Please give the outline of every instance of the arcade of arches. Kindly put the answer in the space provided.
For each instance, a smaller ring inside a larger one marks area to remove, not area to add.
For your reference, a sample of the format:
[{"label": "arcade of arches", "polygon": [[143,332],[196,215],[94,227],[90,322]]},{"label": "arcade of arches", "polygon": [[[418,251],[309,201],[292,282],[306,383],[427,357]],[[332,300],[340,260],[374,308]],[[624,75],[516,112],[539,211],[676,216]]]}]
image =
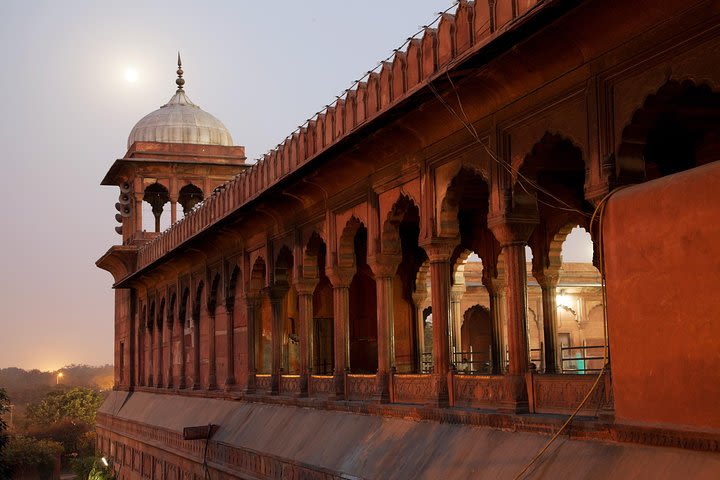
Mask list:
[{"label": "arcade of arches", "polygon": [[[191,267],[173,277],[162,270],[140,272],[149,279],[131,290],[126,312],[135,326],[122,343],[137,353],[121,356],[128,361],[118,366],[126,388],[134,385],[207,390],[221,389],[307,396],[314,390],[339,398],[360,398],[391,402],[404,375],[421,375],[423,385],[411,400],[447,406],[449,398],[447,375],[504,375],[511,383],[501,408],[525,409],[524,373],[555,374],[588,374],[600,371],[608,355],[603,303],[596,235],[586,240],[593,255],[584,263],[563,263],[562,245],[574,227],[597,234],[589,221],[599,198],[586,196],[595,179],[588,175],[587,154],[565,135],[545,133],[521,157],[515,175],[507,178],[494,169],[491,156],[479,146],[432,167],[435,203],[424,203],[417,198],[428,198],[418,177],[383,191],[359,194],[350,209],[330,210],[301,227],[277,223],[279,210],[292,209],[295,196],[268,199],[268,204],[243,220],[243,233],[226,228],[210,244],[217,257],[201,249],[197,254],[188,253],[171,271]],[[706,87],[668,82],[644,102],[660,110],[653,98],[676,94],[668,113],[655,113],[659,127],[646,128],[647,178],[680,169],[665,157],[664,136],[654,133],[685,113],[679,105],[714,99]],[[177,198],[186,213],[202,203],[203,191],[190,182],[171,192],[157,180],[147,185],[140,198],[151,205],[157,228],[165,204]],[[692,143],[693,165],[706,163],[713,150],[712,135],[686,132],[683,149]],[[498,211],[493,202],[505,182],[510,182],[513,213]],[[317,192],[297,190],[311,203]],[[631,117],[647,122],[644,107]],[[262,233],[283,228],[285,232],[272,236]],[[526,251],[534,253],[526,264]]]},{"label": "arcade of arches", "polygon": [[[535,432],[551,432],[577,409],[572,436],[719,451],[720,414],[717,409],[720,381],[715,365],[720,327],[712,319],[717,257],[720,132],[720,10],[709,2],[651,2],[639,17],[634,2],[540,2],[531,10],[500,0],[487,12],[482,1],[464,2],[399,55],[253,165],[245,164],[243,147],[172,143],[166,139],[134,141],[126,157],[115,162],[102,184],[120,186],[119,218],[122,241],[96,262],[115,277],[115,401],[139,404],[128,415],[154,405],[206,405],[182,418],[207,424],[224,419],[219,412],[253,410],[275,434],[291,438],[294,418],[313,419],[314,433],[291,464],[297,478],[313,461],[306,452],[351,448],[323,429],[320,418],[347,419],[338,411],[423,419]],[[179,445],[174,452],[198,466],[197,450],[168,433],[144,432],[142,415],[126,419],[108,404],[99,417],[101,438],[135,435]],[[208,454],[221,466],[238,457],[251,478],[271,478],[247,465],[280,462],[281,452],[256,460],[262,448],[248,435],[236,456],[219,443]],[[396,452],[396,430],[361,447]],[[154,232],[143,227],[142,202],[151,206]],[[280,422],[279,407],[308,407]],[[582,259],[568,246],[584,237]],[[169,202],[171,227],[160,231]],[[416,478],[429,478],[423,462]]]}]

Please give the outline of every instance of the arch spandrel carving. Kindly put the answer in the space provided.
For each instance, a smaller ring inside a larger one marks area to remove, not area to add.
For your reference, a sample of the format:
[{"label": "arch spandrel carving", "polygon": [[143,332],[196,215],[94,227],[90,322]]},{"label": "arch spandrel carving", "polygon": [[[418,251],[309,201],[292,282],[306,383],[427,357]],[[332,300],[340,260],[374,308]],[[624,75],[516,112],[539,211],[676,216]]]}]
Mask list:
[{"label": "arch spandrel carving", "polygon": [[627,124],[623,127],[619,144],[616,150],[614,175],[616,184],[638,183],[688,169],[717,159],[717,145],[720,141],[720,130],[717,125],[720,114],[720,89],[713,89],[709,83],[697,83],[691,80],[678,81],[670,79],[652,93],[648,93],[640,107],[635,110]]}]

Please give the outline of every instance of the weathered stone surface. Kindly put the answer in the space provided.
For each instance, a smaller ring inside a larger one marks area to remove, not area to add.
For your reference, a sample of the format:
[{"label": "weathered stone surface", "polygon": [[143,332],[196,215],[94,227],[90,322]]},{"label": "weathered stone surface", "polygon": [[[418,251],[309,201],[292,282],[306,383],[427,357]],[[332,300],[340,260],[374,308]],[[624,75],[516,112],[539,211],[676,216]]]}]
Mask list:
[{"label": "weathered stone surface", "polygon": [[[220,425],[210,444],[226,446],[327,472],[374,479],[417,479],[512,478],[548,440],[549,436],[519,432],[509,432],[486,428],[311,409],[288,406],[144,393],[113,392],[101,408],[100,431],[106,436],[107,414],[128,423],[144,425],[162,433],[152,444],[162,449],[164,434],[171,432],[181,434],[183,427],[212,423]],[[717,454],[637,445],[573,440],[561,438],[528,478],[669,478],[714,479],[720,470],[720,458]]]}]

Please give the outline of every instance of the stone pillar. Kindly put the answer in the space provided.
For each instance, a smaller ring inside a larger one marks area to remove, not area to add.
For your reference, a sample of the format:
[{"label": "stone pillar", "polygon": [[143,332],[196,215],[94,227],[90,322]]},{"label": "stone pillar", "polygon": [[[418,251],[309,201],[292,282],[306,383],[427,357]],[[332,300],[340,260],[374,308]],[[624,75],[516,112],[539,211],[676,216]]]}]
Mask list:
[{"label": "stone pillar", "polygon": [[173,350],[174,324],[176,323],[174,320],[174,311],[173,314],[169,315],[166,324],[165,329],[167,332],[167,346],[168,344],[165,366],[166,364],[165,379],[165,388],[173,388]]},{"label": "stone pillar", "polygon": [[484,271],[482,281],[489,295],[489,303],[491,319],[492,351],[492,374],[503,374],[505,370],[505,358],[506,346],[503,335],[503,329],[506,319],[506,288],[505,279],[485,274],[485,268]]},{"label": "stone pillar", "polygon": [[284,325],[286,318],[286,297],[288,290],[288,285],[275,285],[270,290],[270,296],[272,312],[272,360],[271,383],[271,395],[279,395],[280,376],[284,373],[282,369],[283,361],[283,344],[282,339],[284,331]]},{"label": "stone pillar", "polygon": [[158,318],[156,324],[157,331],[156,336],[157,349],[156,381],[156,385],[159,389],[163,387],[163,350],[164,337],[166,333],[163,323],[163,318]]},{"label": "stone pillar", "polygon": [[137,383],[140,387],[145,385],[145,356],[146,352],[145,347],[145,331],[146,327],[144,318],[140,318],[138,327],[137,346],[138,365],[137,374]]},{"label": "stone pillar", "polygon": [[418,364],[417,369],[418,373],[422,373],[423,363],[423,355],[425,351],[424,331],[423,310],[423,304],[427,296],[426,291],[417,292],[416,290],[412,295],[416,313],[416,321],[418,336],[417,342],[418,356]]},{"label": "stone pillar", "polygon": [[192,342],[193,344],[193,380],[192,389],[197,390],[201,388],[200,379],[200,331],[199,326],[200,314],[199,311],[196,315],[194,312],[192,316],[193,328]]},{"label": "stone pillar", "polygon": [[172,224],[176,223],[177,219],[177,198],[171,198],[170,202],[171,204],[171,224]]},{"label": "stone pillar", "polygon": [[545,373],[551,374],[560,373],[561,369],[561,365],[559,359],[559,349],[557,345],[557,312],[556,289],[559,278],[559,273],[546,270],[535,276],[541,288],[543,315],[543,332]]},{"label": "stone pillar", "polygon": [[257,297],[247,294],[244,298],[246,308],[247,322],[247,339],[246,343],[247,353],[247,381],[245,387],[245,393],[252,394],[256,392],[256,381],[257,368],[256,364],[257,360],[257,337],[258,333],[256,313],[256,309]]},{"label": "stone pillar", "polygon": [[178,354],[180,358],[178,388],[185,389],[187,380],[186,375],[186,363],[185,332],[185,326],[186,318],[180,318],[178,322],[179,334],[180,339],[179,346],[179,350]]},{"label": "stone pillar", "polygon": [[395,367],[394,342],[394,305],[393,282],[400,259],[394,257],[384,256],[380,258],[375,258],[371,266],[375,275],[377,299],[377,324],[378,346],[378,368],[374,400],[380,403],[388,403],[390,399],[390,376]]},{"label": "stone pillar", "polygon": [[143,200],[142,201],[143,194],[138,194],[140,195],[136,195],[135,206],[135,232],[131,232],[134,234],[137,232],[142,232],[143,230],[142,208],[142,204]]},{"label": "stone pillar", "polygon": [[216,312],[215,310],[208,315],[208,386],[208,390],[212,390],[217,389],[217,379],[216,336]]},{"label": "stone pillar", "polygon": [[313,371],[313,360],[314,356],[313,333],[314,328],[313,321],[313,294],[315,286],[318,282],[311,282],[301,281],[296,284],[296,288],[298,293],[298,323],[300,342],[300,396],[308,396],[309,378]]},{"label": "stone pillar", "polygon": [[441,243],[432,243],[424,246],[430,261],[431,295],[433,322],[433,365],[434,399],[433,404],[437,406],[447,406],[449,401],[447,378],[450,368],[450,306],[451,270],[450,261],[452,250],[449,244]]},{"label": "stone pillar", "polygon": [[462,339],[461,330],[463,322],[463,314],[461,302],[466,289],[465,284],[456,284],[451,287],[450,295],[451,309],[451,340],[450,344],[451,358],[451,363],[455,363],[455,358],[453,358],[452,353],[454,346],[456,351],[462,351]]},{"label": "stone pillar", "polygon": [[504,245],[508,279],[507,301],[508,315],[508,341],[509,357],[508,374],[513,375],[524,375],[527,370],[528,362],[527,324],[526,313],[527,309],[526,298],[526,289],[527,289],[525,268],[526,262],[524,242]]},{"label": "stone pillar", "polygon": [[154,386],[154,371],[153,352],[154,348],[155,338],[154,318],[152,318],[149,326],[147,330],[148,336],[145,347],[145,353],[147,360],[147,367],[146,371],[147,377],[146,386],[150,387]]},{"label": "stone pillar", "polygon": [[334,356],[334,373],[335,399],[344,399],[345,389],[345,374],[349,372],[350,366],[349,317],[349,287],[353,274],[351,270],[342,270],[338,269],[327,273],[333,287]]},{"label": "stone pillar", "polygon": [[507,284],[507,321],[509,362],[507,370],[507,396],[502,402],[501,409],[510,412],[524,412],[528,410],[527,392],[525,381],[525,374],[528,370],[529,358],[527,335],[527,281],[525,247],[527,240],[535,227],[533,223],[516,222],[505,219],[494,223],[489,220],[490,227],[502,247],[505,261]]},{"label": "stone pillar", "polygon": [[228,302],[225,306],[227,314],[226,319],[226,344],[227,358],[226,362],[227,368],[225,383],[225,390],[227,391],[232,390],[236,382],[235,375],[235,362],[234,339],[234,300]]},{"label": "stone pillar", "polygon": [[137,310],[136,292],[133,288],[130,292],[129,310],[130,314],[129,326],[128,355],[129,366],[128,385],[131,391],[136,386],[137,376],[136,378],[137,365],[135,356],[137,336],[137,318],[139,314]]}]

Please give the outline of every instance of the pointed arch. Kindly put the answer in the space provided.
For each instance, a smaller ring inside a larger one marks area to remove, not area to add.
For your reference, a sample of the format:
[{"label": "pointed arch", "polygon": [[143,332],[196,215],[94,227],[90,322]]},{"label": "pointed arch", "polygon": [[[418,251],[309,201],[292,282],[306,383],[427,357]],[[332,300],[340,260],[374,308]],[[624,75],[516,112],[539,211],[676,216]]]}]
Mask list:
[{"label": "pointed arch", "polygon": [[[347,222],[343,230],[339,240],[338,251],[338,267],[354,271],[357,265],[356,236],[360,230],[364,231],[366,236],[367,229],[363,223],[356,217],[352,216]],[[365,247],[365,254],[368,252]]]},{"label": "pointed arch", "polygon": [[472,227],[469,223],[486,226],[489,207],[489,185],[487,177],[483,171],[463,164],[450,181],[445,191],[445,195],[441,201],[438,230],[439,236],[454,237],[464,234],[472,234]]},{"label": "pointed arch", "polygon": [[207,308],[209,315],[215,315],[217,305],[219,289],[220,289],[221,276],[219,272],[215,272],[210,283],[210,288],[208,292],[207,304]]},{"label": "pointed arch", "polygon": [[276,285],[290,285],[292,280],[292,272],[294,261],[293,255],[291,250],[288,246],[283,245],[278,253],[278,254],[274,263],[274,276],[273,280]]},{"label": "pointed arch", "polygon": [[715,91],[707,84],[698,84],[690,80],[680,81],[670,80],[645,98],[642,106],[635,111],[627,125],[623,128],[620,143],[617,149],[615,171],[618,183],[634,183],[650,180],[682,171],[716,160],[720,149],[720,92]]},{"label": "pointed arch", "polygon": [[253,264],[251,271],[249,282],[249,290],[254,295],[258,295],[260,292],[267,284],[266,277],[267,270],[265,261],[262,256],[258,256]]}]

